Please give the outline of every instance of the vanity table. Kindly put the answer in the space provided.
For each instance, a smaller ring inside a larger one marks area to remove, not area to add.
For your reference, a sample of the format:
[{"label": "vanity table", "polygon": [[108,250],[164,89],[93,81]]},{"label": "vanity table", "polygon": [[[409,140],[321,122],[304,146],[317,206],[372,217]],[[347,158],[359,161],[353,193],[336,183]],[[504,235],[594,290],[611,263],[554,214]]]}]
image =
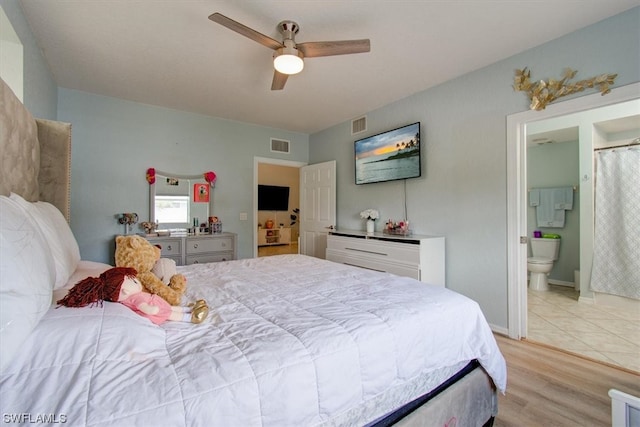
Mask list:
[{"label": "vanity table", "polygon": [[[216,179],[216,174],[212,171],[197,175],[187,175],[164,172],[151,168],[147,170],[146,178],[149,185],[149,201],[150,223],[156,223],[160,229],[181,229],[185,230],[193,225],[207,224],[207,219],[213,217],[213,190]],[[177,265],[186,265],[200,263],[218,262],[237,259],[237,234],[228,232],[208,234],[189,234],[183,233],[164,236],[145,237],[151,244],[161,246],[161,257],[174,259]]]},{"label": "vanity table", "polygon": [[233,233],[224,232],[215,234],[186,235],[176,236],[145,237],[152,245],[159,245],[161,248],[161,257],[174,259],[177,265],[187,265],[201,263],[217,262],[237,259],[237,235]]}]

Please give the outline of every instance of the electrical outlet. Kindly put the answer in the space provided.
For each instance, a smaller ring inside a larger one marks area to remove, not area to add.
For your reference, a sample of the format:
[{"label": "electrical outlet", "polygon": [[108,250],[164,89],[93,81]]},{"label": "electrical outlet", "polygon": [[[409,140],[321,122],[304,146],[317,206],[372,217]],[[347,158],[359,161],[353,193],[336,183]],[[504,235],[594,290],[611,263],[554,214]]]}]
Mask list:
[{"label": "electrical outlet", "polygon": [[248,220],[248,216],[246,212],[241,212],[239,216],[239,219],[242,221],[244,221]]}]

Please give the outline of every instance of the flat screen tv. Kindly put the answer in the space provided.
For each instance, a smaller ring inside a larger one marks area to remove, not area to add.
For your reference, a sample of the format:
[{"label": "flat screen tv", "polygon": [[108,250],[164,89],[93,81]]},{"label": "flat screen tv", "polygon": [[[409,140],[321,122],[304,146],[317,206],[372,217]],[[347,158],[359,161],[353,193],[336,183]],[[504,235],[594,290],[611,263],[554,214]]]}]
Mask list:
[{"label": "flat screen tv", "polygon": [[258,185],[258,210],[263,211],[289,211],[289,193],[290,189],[289,187],[268,185]]},{"label": "flat screen tv", "polygon": [[412,178],[421,177],[421,169],[420,122],[417,122],[362,139],[354,141],[355,155],[355,184],[364,184]]}]

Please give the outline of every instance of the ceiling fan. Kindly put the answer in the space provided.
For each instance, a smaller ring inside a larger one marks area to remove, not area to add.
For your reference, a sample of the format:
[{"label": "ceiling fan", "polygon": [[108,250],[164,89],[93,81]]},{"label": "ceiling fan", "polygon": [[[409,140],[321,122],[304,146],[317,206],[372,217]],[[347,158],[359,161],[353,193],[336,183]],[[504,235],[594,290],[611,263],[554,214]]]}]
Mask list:
[{"label": "ceiling fan", "polygon": [[295,37],[299,30],[298,23],[288,20],[280,22],[277,27],[283,38],[282,43],[227,17],[219,13],[214,13],[207,18],[253,40],[275,51],[273,55],[274,61],[274,73],[271,90],[283,90],[288,76],[301,72],[304,66],[303,57],[317,57],[370,52],[370,39],[331,41],[309,42],[296,44]]}]

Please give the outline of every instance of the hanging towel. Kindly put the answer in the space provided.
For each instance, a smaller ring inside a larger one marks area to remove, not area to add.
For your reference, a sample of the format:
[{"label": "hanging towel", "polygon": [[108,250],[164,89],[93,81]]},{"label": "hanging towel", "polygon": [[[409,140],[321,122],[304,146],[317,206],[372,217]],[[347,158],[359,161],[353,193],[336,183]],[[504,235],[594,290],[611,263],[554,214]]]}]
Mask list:
[{"label": "hanging towel", "polygon": [[572,210],[573,200],[573,187],[562,187],[558,188],[553,188],[553,195],[554,207],[555,209]]},{"label": "hanging towel", "polygon": [[529,195],[529,202],[530,206],[535,207],[539,206],[540,202],[540,190],[536,188],[534,188],[530,190]]},{"label": "hanging towel", "polygon": [[[565,223],[565,210],[572,210],[573,200],[573,187],[558,187],[556,188],[548,188],[532,189],[530,196],[530,206],[536,206],[537,227],[559,228],[563,228]],[[536,198],[538,204],[534,205]]]}]

